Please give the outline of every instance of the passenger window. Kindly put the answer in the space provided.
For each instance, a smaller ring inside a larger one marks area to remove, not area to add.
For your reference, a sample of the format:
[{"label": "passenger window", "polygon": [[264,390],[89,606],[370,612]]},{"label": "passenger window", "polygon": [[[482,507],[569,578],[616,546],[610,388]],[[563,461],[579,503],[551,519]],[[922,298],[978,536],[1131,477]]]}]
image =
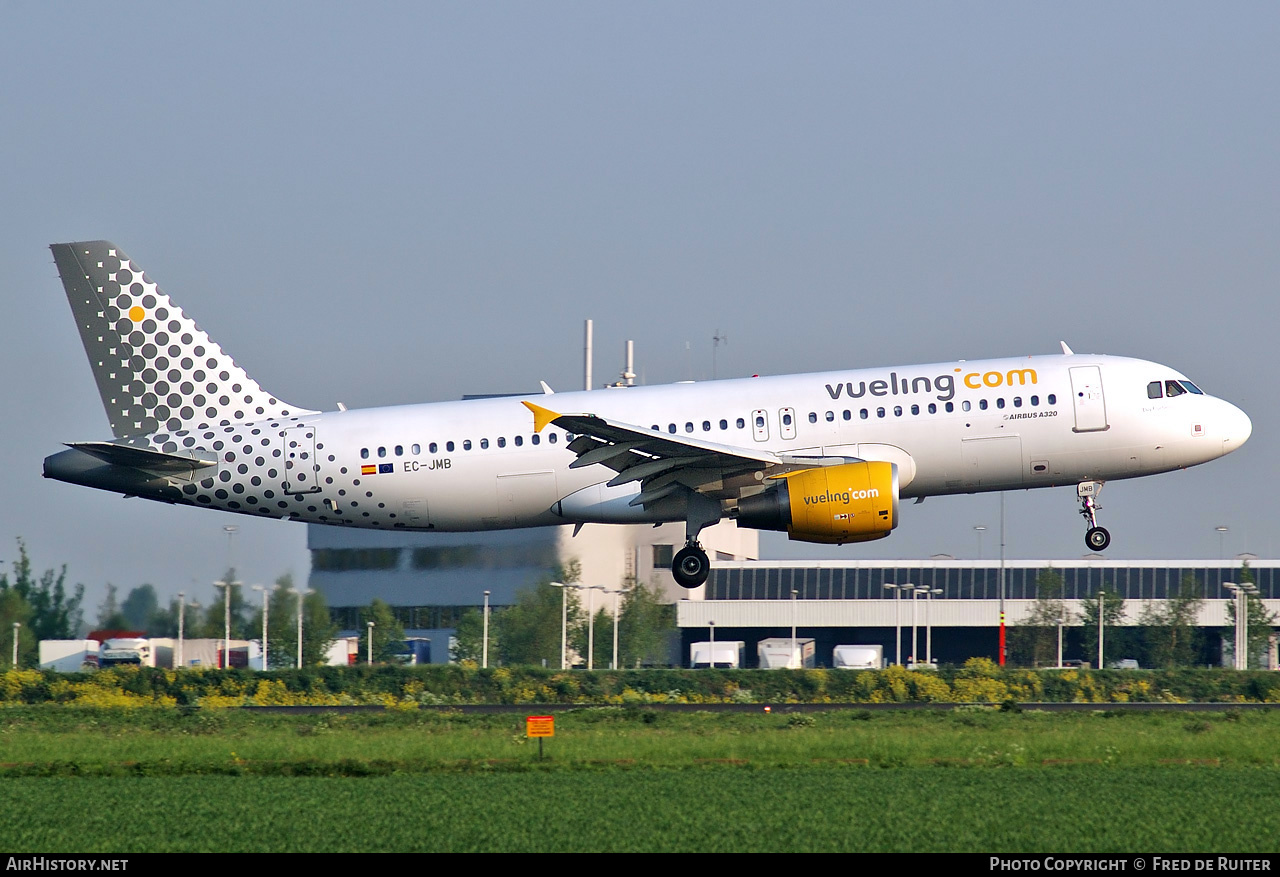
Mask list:
[{"label": "passenger window", "polygon": [[497,440],[497,446],[500,448],[504,448],[506,445],[506,441],[505,437],[500,436]]},{"label": "passenger window", "polygon": [[876,408],[877,417],[882,418],[886,417],[886,409],[882,407]]},{"label": "passenger window", "polygon": [[549,443],[554,444],[557,442],[557,433],[550,433],[548,436]]},{"label": "passenger window", "polygon": [[1001,397],[996,399],[996,407],[999,409],[1003,409],[1005,406],[1005,400]]},{"label": "passenger window", "polygon": [[1056,394],[1048,394],[1047,398],[1047,402],[1050,406],[1056,404]]},{"label": "passenger window", "polygon": [[703,421],[702,427],[703,431],[711,431],[711,425],[710,421]]},{"label": "passenger window", "polygon": [[850,421],[852,416],[852,412],[846,408],[842,413],[843,420]]},{"label": "passenger window", "polygon": [[948,414],[954,412],[954,403],[949,401],[945,403],[945,410]]},{"label": "passenger window", "polygon": [[861,409],[859,413],[860,415],[860,419],[866,420],[869,416],[869,413],[867,409]]},{"label": "passenger window", "polygon": [[988,406],[988,403],[986,399],[981,399],[979,402],[979,406],[980,410],[987,410]]},{"label": "passenger window", "polygon": [[419,444],[415,443],[411,446],[411,453],[418,456],[421,452],[421,448]]},{"label": "passenger window", "polygon": [[380,458],[384,458],[386,455],[386,447],[379,447],[377,450],[377,456]]},{"label": "passenger window", "polygon": [[937,414],[937,405],[934,403],[929,403],[927,410],[929,414]]},{"label": "passenger window", "polygon": [[969,400],[963,400],[961,405],[962,410],[968,412],[971,408],[971,404]]},{"label": "passenger window", "polygon": [[361,459],[369,459],[369,448],[362,448],[360,452]]},{"label": "passenger window", "polygon": [[728,426],[727,420],[721,419],[719,422],[719,428],[722,430],[727,430]]},{"label": "passenger window", "polygon": [[446,450],[449,452],[453,452],[455,448],[455,443],[452,441],[448,441],[446,444]]},{"label": "passenger window", "polygon": [[745,428],[745,420],[742,418],[736,418],[736,425],[739,430]]},{"label": "passenger window", "polygon": [[827,411],[825,414],[825,418],[827,422],[834,422],[835,416],[833,411]]},{"label": "passenger window", "polygon": [[818,418],[816,412],[809,412],[808,418],[810,423],[817,423]]},{"label": "passenger window", "polygon": [[487,438],[482,438],[480,441],[480,449],[488,449],[489,443]]},{"label": "passenger window", "polygon": [[438,447],[438,443],[433,442],[428,445],[429,453],[433,454],[437,453]]},{"label": "passenger window", "polygon": [[1013,405],[1016,409],[1022,407],[1023,402],[1021,397],[1014,397],[1013,401]]},{"label": "passenger window", "polygon": [[531,442],[534,446],[540,444],[541,439],[539,434],[535,434],[531,436]]},{"label": "passenger window", "polygon": [[782,422],[784,426],[791,426],[793,420],[792,415],[788,413],[784,413],[782,417]]},{"label": "passenger window", "polygon": [[686,433],[692,433],[694,430],[694,426],[692,422],[686,422],[685,429]]},{"label": "passenger window", "polygon": [[758,428],[763,428],[765,424],[764,416],[757,415],[755,419],[755,426]]},{"label": "passenger window", "polygon": [[1034,395],[1030,397],[1030,402],[1033,407],[1038,407],[1039,403],[1039,399],[1038,395]]},{"label": "passenger window", "polygon": [[464,440],[463,445],[463,450],[468,451],[472,448],[472,444],[471,440]]},{"label": "passenger window", "polygon": [[903,408],[900,406],[894,406],[894,412],[895,416],[902,416],[903,412]]},{"label": "passenger window", "polygon": [[517,434],[513,440],[515,446],[519,447],[523,446],[523,436]]},{"label": "passenger window", "polygon": [[668,426],[668,432],[671,434],[675,434],[677,431],[677,427],[675,423],[670,423]]},{"label": "passenger window", "polygon": [[1162,385],[1160,381],[1153,381],[1148,383],[1147,390],[1148,398],[1153,399],[1157,399],[1162,398],[1163,394],[1162,389]]},{"label": "passenger window", "polygon": [[403,456],[403,446],[398,445],[394,447],[394,452],[396,456]]},{"label": "passenger window", "polygon": [[918,404],[913,404],[911,407],[911,413],[914,415],[920,415],[920,408]]}]

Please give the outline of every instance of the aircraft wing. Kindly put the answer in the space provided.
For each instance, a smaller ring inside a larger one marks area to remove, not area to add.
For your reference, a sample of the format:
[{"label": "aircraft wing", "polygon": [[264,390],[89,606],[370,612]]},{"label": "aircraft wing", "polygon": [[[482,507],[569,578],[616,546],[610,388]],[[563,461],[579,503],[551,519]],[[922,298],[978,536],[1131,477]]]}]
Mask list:
[{"label": "aircraft wing", "polygon": [[663,433],[635,425],[614,421],[591,414],[560,414],[524,400],[524,405],[533,412],[536,432],[551,423],[575,436],[568,447],[578,457],[569,468],[603,465],[616,473],[607,483],[610,487],[640,481],[642,491],[630,504],[638,505],[654,502],[686,487],[717,498],[732,498],[743,487],[792,470],[850,462],[851,458],[791,455],[712,442],[685,435]]}]

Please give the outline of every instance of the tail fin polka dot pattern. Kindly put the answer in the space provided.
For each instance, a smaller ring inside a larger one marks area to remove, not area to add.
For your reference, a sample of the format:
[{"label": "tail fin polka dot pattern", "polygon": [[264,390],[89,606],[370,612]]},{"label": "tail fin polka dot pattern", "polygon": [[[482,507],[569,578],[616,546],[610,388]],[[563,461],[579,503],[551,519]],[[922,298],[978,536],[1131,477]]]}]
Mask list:
[{"label": "tail fin polka dot pattern", "polygon": [[271,396],[182,311],[124,252],[108,241],[53,244],[51,248],[78,326],[114,436],[118,439],[147,435],[162,430],[172,432],[308,413]]}]

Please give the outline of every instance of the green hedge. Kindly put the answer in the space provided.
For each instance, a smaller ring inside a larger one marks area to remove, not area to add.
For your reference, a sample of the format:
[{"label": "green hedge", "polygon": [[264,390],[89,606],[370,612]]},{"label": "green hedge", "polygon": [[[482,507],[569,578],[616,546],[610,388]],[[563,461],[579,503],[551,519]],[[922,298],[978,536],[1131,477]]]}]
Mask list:
[{"label": "green hedge", "polygon": [[163,670],[120,668],[73,674],[23,670],[0,673],[0,705],[48,702],[100,706],[206,706],[364,704],[411,707],[415,705],[551,703],[572,704],[741,703],[1044,702],[1280,702],[1280,672],[1227,670],[1115,671],[1001,669],[986,659],[973,659],[962,668],[918,673],[895,667],[879,671],[804,670],[676,670],[564,671],[533,667],[479,669],[461,665],[328,667],[262,673],[244,670]]}]

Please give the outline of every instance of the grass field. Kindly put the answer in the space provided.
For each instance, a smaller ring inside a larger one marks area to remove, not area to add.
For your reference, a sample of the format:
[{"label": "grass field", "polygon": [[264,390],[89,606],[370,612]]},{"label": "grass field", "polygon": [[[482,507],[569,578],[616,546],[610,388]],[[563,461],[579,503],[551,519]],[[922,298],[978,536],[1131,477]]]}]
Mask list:
[{"label": "grass field", "polygon": [[560,715],[544,761],[523,734],[522,716],[467,716],[421,712],[288,716],[231,711],[83,710],[49,707],[0,710],[0,763],[7,818],[0,823],[0,848],[14,852],[611,850],[693,851],[1274,852],[1280,831],[1280,713],[1157,714],[999,712],[995,711],[711,715],[592,708]]}]

